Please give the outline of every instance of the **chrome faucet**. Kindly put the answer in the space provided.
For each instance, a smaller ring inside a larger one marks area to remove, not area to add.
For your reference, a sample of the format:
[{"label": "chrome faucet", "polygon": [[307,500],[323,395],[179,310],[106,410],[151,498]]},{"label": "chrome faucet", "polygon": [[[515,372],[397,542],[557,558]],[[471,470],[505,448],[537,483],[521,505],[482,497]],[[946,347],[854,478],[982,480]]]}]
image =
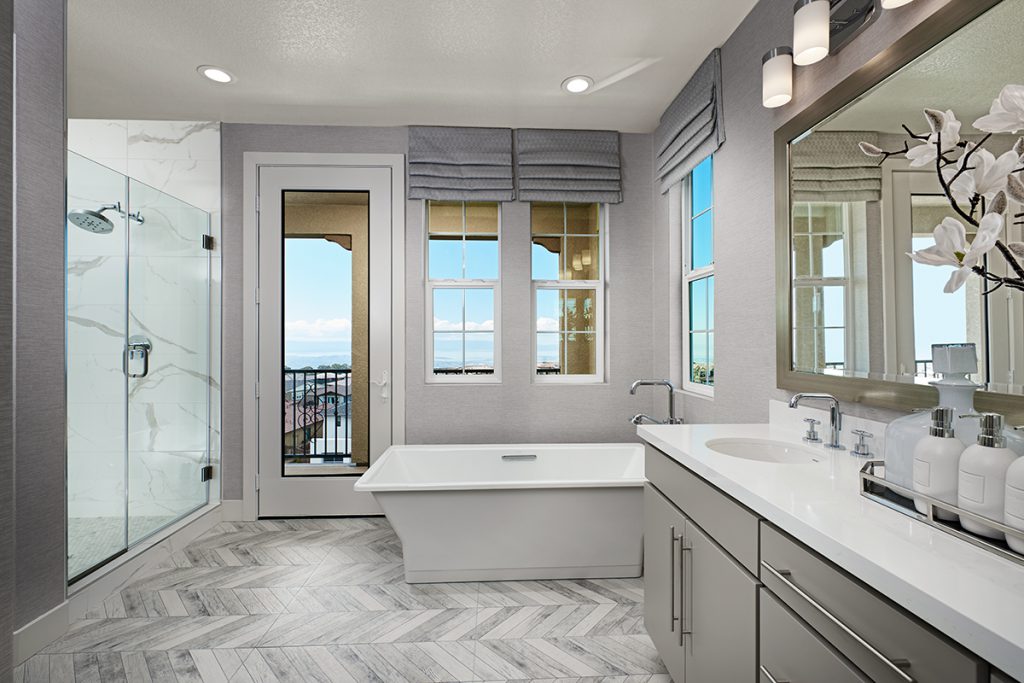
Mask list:
[{"label": "chrome faucet", "polygon": [[663,386],[668,389],[669,397],[669,416],[667,421],[660,421],[642,413],[635,415],[631,420],[632,423],[638,425],[647,422],[655,424],[682,424],[684,419],[676,416],[674,398],[675,388],[672,382],[668,380],[652,380],[643,379],[635,381],[631,386],[630,394],[635,395],[639,386]]},{"label": "chrome faucet", "polygon": [[830,394],[820,393],[798,393],[793,395],[789,403],[789,407],[795,409],[801,403],[806,400],[821,400],[828,401],[830,405],[830,427],[829,438],[823,447],[838,450],[846,450],[840,441],[840,437],[842,426],[842,414],[840,410],[840,404],[838,399]]}]

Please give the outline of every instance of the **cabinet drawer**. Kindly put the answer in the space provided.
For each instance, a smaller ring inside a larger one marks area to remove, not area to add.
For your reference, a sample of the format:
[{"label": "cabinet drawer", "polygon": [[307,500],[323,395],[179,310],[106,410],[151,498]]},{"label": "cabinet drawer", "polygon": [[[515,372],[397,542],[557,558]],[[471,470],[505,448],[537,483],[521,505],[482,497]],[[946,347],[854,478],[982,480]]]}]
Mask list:
[{"label": "cabinet drawer", "polygon": [[759,518],[750,511],[663,453],[648,445],[646,449],[645,470],[646,478],[721,546],[755,576],[758,571],[758,530]]},{"label": "cabinet drawer", "polygon": [[761,588],[759,598],[760,613],[759,624],[759,648],[760,652],[759,683],[816,683],[820,682],[839,683],[870,683],[867,679],[845,658],[804,624],[798,617],[785,607],[767,589]]},{"label": "cabinet drawer", "polygon": [[761,580],[767,588],[872,680],[881,683],[975,683],[987,677],[987,665],[891,603],[880,595],[769,524],[763,523],[761,535]]}]

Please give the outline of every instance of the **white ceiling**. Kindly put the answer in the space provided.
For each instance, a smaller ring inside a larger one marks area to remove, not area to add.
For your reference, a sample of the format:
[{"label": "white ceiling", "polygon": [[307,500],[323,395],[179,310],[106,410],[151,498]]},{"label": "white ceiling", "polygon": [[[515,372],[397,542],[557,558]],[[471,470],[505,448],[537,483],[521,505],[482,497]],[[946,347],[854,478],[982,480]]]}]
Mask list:
[{"label": "white ceiling", "polygon": [[[662,111],[712,48],[722,44],[757,0],[69,0],[68,37],[69,116],[87,118],[215,120],[233,122],[356,125],[425,124],[595,128],[640,132],[653,130]],[[572,97],[560,89],[561,80],[573,74],[587,74],[600,84],[640,65],[639,71],[586,95]],[[222,66],[237,76],[237,83],[221,87],[200,77],[195,70],[201,63]]]},{"label": "white ceiling", "polygon": [[1024,0],[1005,0],[994,8],[950,37],[934,49],[909,65],[823,126],[830,130],[867,130],[902,133],[901,123],[905,123],[916,132],[928,131],[922,112],[925,107],[943,110],[952,109],[963,124],[963,133],[973,133],[972,122],[988,112],[992,101],[1006,83],[1024,83]]}]

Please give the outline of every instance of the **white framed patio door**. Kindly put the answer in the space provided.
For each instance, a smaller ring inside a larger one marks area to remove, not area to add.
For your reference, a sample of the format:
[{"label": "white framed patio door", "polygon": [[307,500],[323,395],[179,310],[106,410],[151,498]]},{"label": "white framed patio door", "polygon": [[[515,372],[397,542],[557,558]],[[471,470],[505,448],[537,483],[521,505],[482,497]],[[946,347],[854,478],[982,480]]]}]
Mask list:
[{"label": "white framed patio door", "polygon": [[385,166],[259,166],[257,183],[258,267],[257,313],[258,517],[341,516],[381,513],[370,495],[352,489],[361,473],[394,441],[392,326],[393,168]]}]

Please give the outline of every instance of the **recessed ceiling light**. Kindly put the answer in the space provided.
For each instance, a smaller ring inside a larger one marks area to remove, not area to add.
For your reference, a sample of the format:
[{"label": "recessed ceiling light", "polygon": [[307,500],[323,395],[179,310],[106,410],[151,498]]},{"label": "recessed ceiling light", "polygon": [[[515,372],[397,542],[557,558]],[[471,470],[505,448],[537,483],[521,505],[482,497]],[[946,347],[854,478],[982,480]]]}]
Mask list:
[{"label": "recessed ceiling light", "polygon": [[561,85],[562,89],[571,94],[579,94],[584,92],[591,88],[594,82],[592,78],[584,75],[576,75],[568,78],[563,81]]},{"label": "recessed ceiling light", "polygon": [[230,83],[235,80],[234,76],[227,71],[219,67],[210,65],[197,66],[197,72],[212,81],[223,84]]}]

